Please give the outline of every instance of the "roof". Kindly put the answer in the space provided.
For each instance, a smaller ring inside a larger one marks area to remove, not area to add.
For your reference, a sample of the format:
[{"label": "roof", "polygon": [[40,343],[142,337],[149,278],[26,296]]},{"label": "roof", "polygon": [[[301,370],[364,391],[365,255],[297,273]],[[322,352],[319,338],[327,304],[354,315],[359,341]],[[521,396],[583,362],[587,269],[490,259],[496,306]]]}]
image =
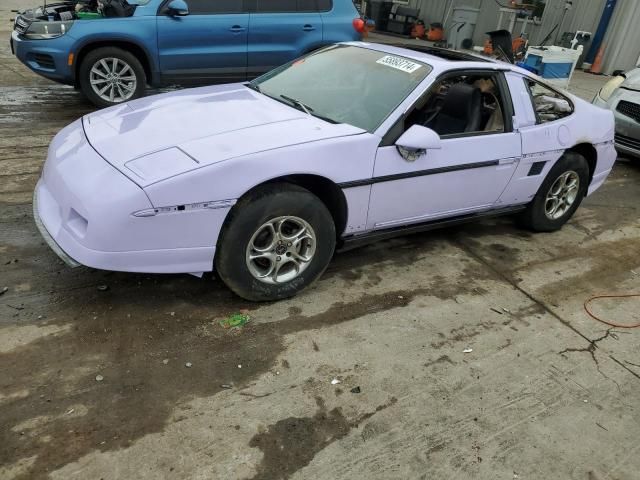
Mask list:
[{"label": "roof", "polygon": [[467,53],[437,47],[401,44],[384,44],[364,42],[348,42],[349,45],[357,46],[386,53],[403,56],[409,58],[429,64],[436,70],[448,70],[452,68],[473,68],[498,69],[502,70],[514,67],[510,64]]},{"label": "roof", "polygon": [[431,46],[427,45],[407,44],[398,43],[396,44],[392,44],[394,47],[406,49],[425,54],[432,57],[436,57],[440,59],[452,61],[456,62],[461,61],[467,61],[487,63],[496,63],[493,59],[469,53],[446,48]]}]

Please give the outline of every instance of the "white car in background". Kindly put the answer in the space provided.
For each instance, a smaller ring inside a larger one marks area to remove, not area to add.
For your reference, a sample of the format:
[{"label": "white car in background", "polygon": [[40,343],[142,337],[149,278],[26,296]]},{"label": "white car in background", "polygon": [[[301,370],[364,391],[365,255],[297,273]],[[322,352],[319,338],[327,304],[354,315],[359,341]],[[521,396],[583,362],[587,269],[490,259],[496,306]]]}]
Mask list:
[{"label": "white car in background", "polygon": [[607,83],[598,93],[593,100],[593,104],[610,110],[614,113],[616,126],[615,143],[617,149],[622,153],[640,157],[640,68],[636,68],[626,73],[616,76]]}]

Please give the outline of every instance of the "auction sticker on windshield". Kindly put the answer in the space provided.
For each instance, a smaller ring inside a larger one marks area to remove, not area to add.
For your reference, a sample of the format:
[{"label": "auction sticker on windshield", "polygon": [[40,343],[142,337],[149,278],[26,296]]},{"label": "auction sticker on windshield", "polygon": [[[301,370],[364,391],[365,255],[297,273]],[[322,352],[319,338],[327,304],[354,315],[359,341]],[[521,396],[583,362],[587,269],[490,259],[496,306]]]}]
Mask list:
[{"label": "auction sticker on windshield", "polygon": [[375,62],[384,65],[403,71],[407,73],[412,73],[419,69],[421,66],[420,64],[410,61],[404,58],[390,55],[386,55]]}]

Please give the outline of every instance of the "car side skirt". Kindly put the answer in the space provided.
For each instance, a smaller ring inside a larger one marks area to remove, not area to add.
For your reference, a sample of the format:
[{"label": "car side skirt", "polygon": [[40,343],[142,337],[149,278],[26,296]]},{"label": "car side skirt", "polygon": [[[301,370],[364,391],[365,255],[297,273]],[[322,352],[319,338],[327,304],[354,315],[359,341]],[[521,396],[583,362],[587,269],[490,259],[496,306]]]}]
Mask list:
[{"label": "car side skirt", "polygon": [[514,214],[522,211],[526,209],[526,204],[494,209],[486,211],[435,220],[416,224],[412,224],[385,229],[371,231],[371,232],[359,235],[351,235],[343,237],[341,244],[337,250],[340,252],[346,251],[366,245],[377,241],[390,239],[400,236],[428,231],[457,225],[475,221],[480,219]]}]

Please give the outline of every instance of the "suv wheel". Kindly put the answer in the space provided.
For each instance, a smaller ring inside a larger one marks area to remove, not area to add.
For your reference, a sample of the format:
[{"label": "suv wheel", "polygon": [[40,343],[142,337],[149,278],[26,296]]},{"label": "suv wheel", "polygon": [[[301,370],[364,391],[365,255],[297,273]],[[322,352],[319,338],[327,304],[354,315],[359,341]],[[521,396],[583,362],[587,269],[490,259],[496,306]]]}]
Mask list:
[{"label": "suv wheel", "polygon": [[534,231],[547,232],[558,230],[570,219],[581,203],[587,192],[589,180],[589,167],[584,157],[574,152],[566,152],[551,169],[534,198],[520,217],[521,224]]},{"label": "suv wheel", "polygon": [[122,103],[139,97],[143,95],[146,83],[146,76],[140,61],[131,53],[122,49],[114,47],[106,47],[94,50],[88,53],[81,63],[79,71],[79,79],[80,87],[85,96],[94,104],[100,107],[106,107]]},{"label": "suv wheel", "polygon": [[227,286],[238,295],[248,300],[257,301],[276,300],[293,296],[317,280],[326,268],[334,252],[336,241],[335,225],[332,216],[322,201],[308,190],[289,184],[274,184],[260,187],[235,205],[230,213],[218,243],[215,265],[218,273]]}]

